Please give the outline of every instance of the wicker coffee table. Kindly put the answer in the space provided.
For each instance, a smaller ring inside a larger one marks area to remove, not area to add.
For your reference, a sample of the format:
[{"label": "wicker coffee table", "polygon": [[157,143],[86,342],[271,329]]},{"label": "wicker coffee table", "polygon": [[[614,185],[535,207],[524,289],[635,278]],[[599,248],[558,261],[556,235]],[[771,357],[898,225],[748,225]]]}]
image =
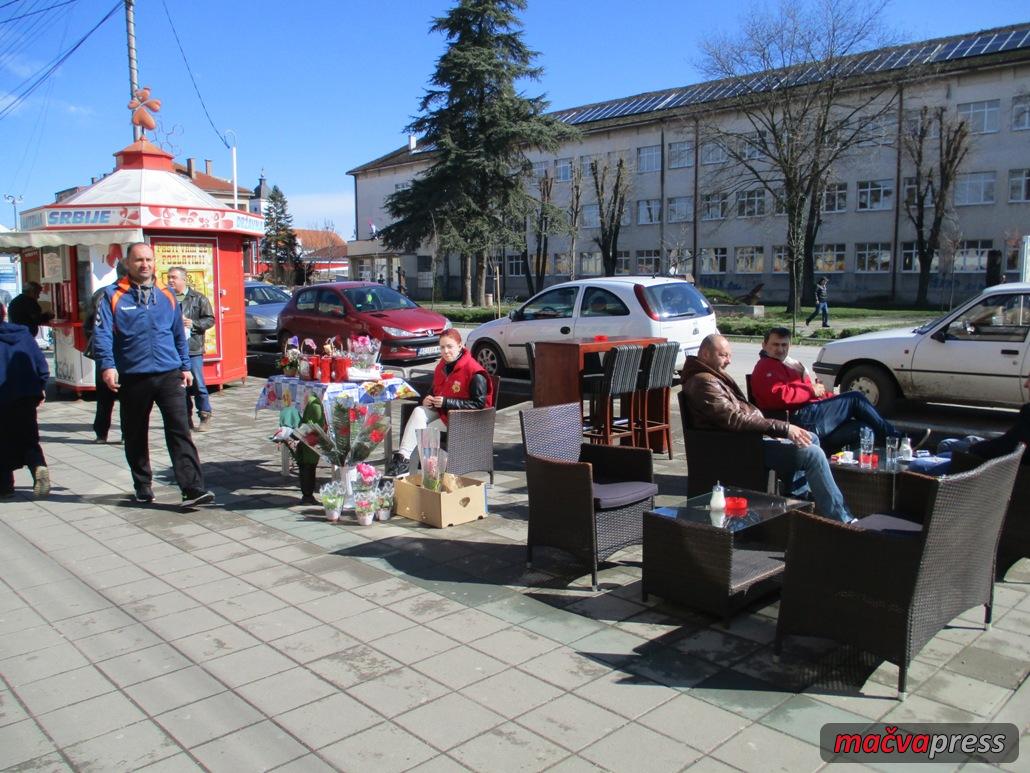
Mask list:
[{"label": "wicker coffee table", "polygon": [[751,490],[726,488],[726,497],[745,497],[748,501],[747,514],[735,517],[719,517],[708,509],[710,493],[688,499],[679,507],[657,508],[644,514],[642,588],[644,600],[650,594],[722,617],[727,625],[732,614],[743,605],[776,588],[784,568],[784,556],[789,518],[782,517],[793,510],[812,510],[812,503]]},{"label": "wicker coffee table", "polygon": [[904,470],[900,466],[894,470],[887,470],[883,462],[885,455],[882,449],[878,449],[880,460],[878,467],[862,469],[858,464],[844,465],[836,463],[830,463],[832,475],[839,488],[852,515],[859,518],[875,513],[887,513],[894,509],[896,480],[897,475]]}]

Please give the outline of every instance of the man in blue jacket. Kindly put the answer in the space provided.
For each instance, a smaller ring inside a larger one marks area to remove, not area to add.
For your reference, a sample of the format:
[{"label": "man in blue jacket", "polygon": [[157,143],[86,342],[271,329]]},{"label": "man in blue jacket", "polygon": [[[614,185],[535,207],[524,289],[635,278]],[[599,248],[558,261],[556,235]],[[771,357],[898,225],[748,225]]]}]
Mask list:
[{"label": "man in blue jacket", "polygon": [[154,499],[148,440],[150,414],[155,403],[162,414],[166,443],[176,479],[182,493],[182,505],[189,507],[211,503],[215,496],[206,490],[197,452],[188,428],[184,390],[192,384],[191,365],[181,309],[174,295],[156,281],[154,252],[148,243],[131,244],[124,260],[127,276],[108,288],[97,306],[94,330],[94,349],[104,384],[119,396],[121,425],[126,458],[131,470],[137,502],[150,502]]},{"label": "man in blue jacket", "polygon": [[28,465],[34,480],[33,492],[38,497],[45,497],[50,491],[50,476],[40,443],[37,416],[38,405],[45,399],[45,388],[49,375],[47,363],[28,327],[5,322],[4,308],[0,305],[0,423],[4,430],[4,439],[0,446],[0,498],[8,498],[14,495],[14,470]]}]

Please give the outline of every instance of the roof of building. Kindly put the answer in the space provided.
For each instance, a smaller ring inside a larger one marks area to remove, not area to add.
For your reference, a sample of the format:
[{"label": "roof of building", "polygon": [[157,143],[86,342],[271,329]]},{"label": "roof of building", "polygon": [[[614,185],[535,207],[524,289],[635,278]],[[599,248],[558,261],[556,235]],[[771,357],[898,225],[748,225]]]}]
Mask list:
[{"label": "roof of building", "polygon": [[253,197],[260,199],[267,199],[273,190],[267,185],[266,179],[263,174],[259,179],[258,185],[253,190]]},{"label": "roof of building", "polygon": [[[177,173],[189,179],[199,188],[212,193],[225,193],[230,194],[234,191],[232,181],[195,170],[191,178],[187,166],[175,162],[174,168]],[[238,192],[242,197],[249,198],[252,192],[247,188],[238,185]]]},{"label": "roof of building", "polygon": [[[551,112],[552,116],[571,125],[580,125],[677,109],[734,98],[743,95],[799,86],[818,81],[830,74],[855,78],[917,66],[942,65],[952,62],[1022,50],[1030,50],[1030,21],[999,28],[879,49],[843,58],[832,65],[813,63],[810,67],[760,72],[746,77],[718,80],[635,95]],[[348,171],[352,175],[371,170],[410,163],[434,147],[426,145],[418,146],[413,151],[406,145]]]},{"label": "roof of building", "polygon": [[333,245],[314,250],[305,254],[303,259],[317,261],[340,260],[348,257],[348,248],[347,244],[342,244],[338,245]]},{"label": "roof of building", "polygon": [[301,246],[309,246],[313,249],[320,249],[327,246],[334,246],[345,245],[346,241],[337,232],[324,229],[294,229],[294,232]]}]

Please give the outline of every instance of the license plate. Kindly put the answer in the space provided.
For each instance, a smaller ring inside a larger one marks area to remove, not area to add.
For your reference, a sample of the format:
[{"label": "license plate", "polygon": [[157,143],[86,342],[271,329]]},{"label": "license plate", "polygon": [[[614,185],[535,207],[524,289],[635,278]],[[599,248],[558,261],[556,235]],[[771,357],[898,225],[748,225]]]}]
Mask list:
[{"label": "license plate", "polygon": [[439,355],[440,351],[440,346],[432,346],[430,347],[422,347],[417,350],[417,356],[421,357],[425,357]]}]

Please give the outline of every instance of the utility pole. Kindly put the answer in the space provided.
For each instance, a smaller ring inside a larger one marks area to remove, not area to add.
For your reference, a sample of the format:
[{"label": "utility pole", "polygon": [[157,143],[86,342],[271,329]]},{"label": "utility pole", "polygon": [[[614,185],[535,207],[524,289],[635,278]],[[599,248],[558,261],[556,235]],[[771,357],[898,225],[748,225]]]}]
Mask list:
[{"label": "utility pole", "polygon": [[[135,98],[135,94],[138,88],[138,78],[135,41],[134,4],[135,0],[124,0],[125,8],[130,87],[130,100]],[[142,136],[142,127],[133,124],[133,141],[139,141]]]},{"label": "utility pole", "polygon": [[11,203],[13,211],[14,222],[13,223],[13,230],[19,230],[18,215],[18,204],[23,201],[23,197],[19,195],[17,196],[10,194],[4,194],[3,198],[7,201]]}]

